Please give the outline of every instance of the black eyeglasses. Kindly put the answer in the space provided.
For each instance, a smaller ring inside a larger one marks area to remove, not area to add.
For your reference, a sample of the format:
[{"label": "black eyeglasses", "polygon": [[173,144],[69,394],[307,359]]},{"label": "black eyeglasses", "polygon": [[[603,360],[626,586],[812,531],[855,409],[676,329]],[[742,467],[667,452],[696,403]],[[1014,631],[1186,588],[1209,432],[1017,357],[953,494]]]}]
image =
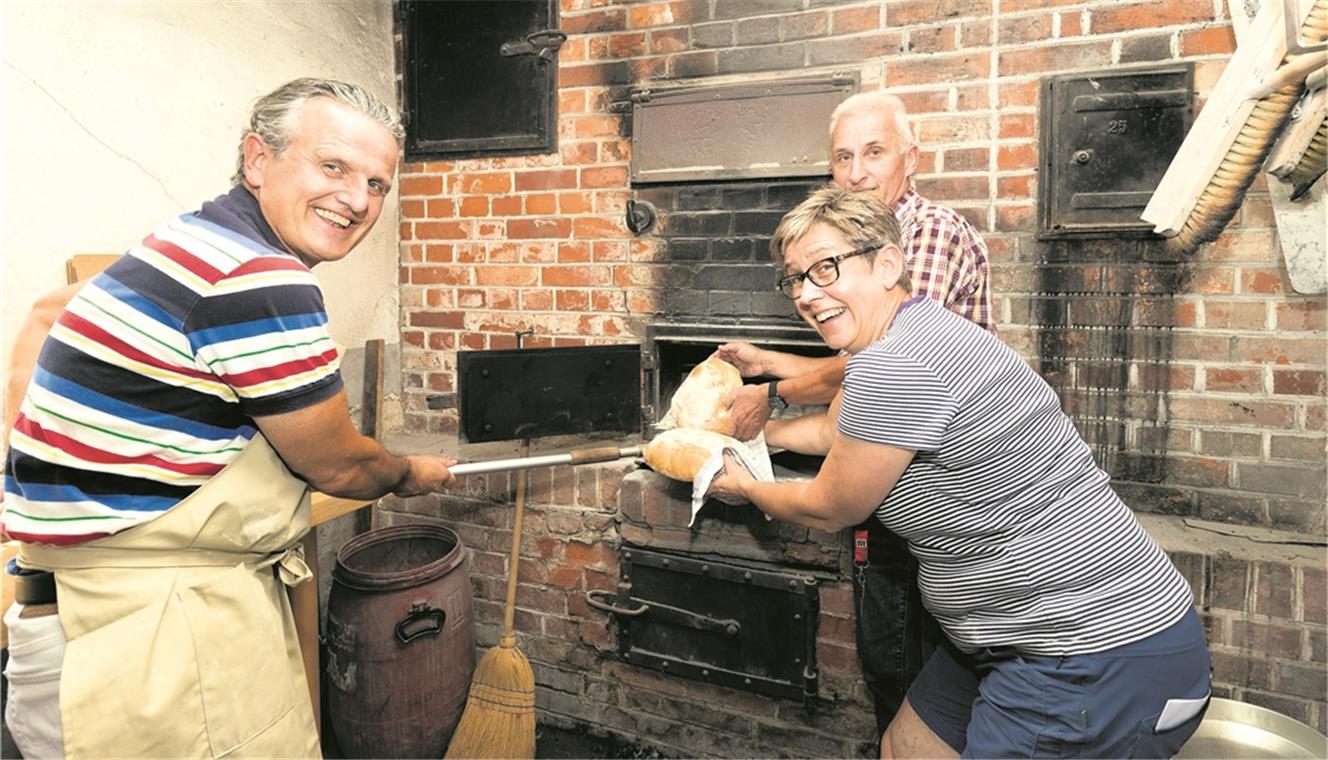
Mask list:
[{"label": "black eyeglasses", "polygon": [[809,280],[819,287],[826,287],[837,281],[840,275],[839,263],[846,259],[875,252],[884,245],[878,243],[845,253],[829,257],[814,264],[801,274],[787,276],[777,280],[776,289],[792,300],[799,297],[805,280]]}]

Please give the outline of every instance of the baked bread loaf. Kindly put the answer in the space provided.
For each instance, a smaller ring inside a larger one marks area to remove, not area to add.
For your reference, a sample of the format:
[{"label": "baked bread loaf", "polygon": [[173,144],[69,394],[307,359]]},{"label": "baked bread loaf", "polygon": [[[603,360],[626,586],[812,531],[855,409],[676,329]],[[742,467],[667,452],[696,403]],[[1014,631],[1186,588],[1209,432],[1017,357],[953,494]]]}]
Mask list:
[{"label": "baked bread loaf", "polygon": [[730,411],[722,402],[728,393],[742,385],[741,375],[736,367],[718,358],[711,357],[695,366],[689,373],[673,396],[669,410],[659,423],[659,428],[686,428],[723,433],[729,429]]},{"label": "baked bread loaf", "polygon": [[643,453],[646,463],[654,470],[672,479],[688,482],[693,481],[703,464],[715,453],[728,446],[742,451],[743,444],[729,436],[711,431],[685,428],[678,428],[662,432],[644,445]]}]

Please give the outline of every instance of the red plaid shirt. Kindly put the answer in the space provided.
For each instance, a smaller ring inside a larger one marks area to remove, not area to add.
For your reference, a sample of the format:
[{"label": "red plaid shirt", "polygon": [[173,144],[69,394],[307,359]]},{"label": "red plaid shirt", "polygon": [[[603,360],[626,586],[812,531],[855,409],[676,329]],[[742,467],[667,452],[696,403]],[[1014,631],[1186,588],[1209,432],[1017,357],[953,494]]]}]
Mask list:
[{"label": "red plaid shirt", "polygon": [[915,293],[925,295],[991,332],[995,333],[989,286],[990,272],[987,248],[980,235],[964,217],[952,209],[929,202],[910,187],[896,202],[894,209],[904,243],[904,253],[910,264],[910,276]]}]

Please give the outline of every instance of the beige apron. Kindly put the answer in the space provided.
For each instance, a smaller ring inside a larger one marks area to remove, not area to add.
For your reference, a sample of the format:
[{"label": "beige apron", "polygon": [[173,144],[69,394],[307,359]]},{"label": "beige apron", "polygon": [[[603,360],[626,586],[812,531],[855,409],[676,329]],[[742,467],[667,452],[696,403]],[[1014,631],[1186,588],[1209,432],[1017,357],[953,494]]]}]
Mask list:
[{"label": "beige apron", "polygon": [[162,516],[106,538],[67,548],[24,544],[19,552],[22,565],[56,572],[60,622],[68,641],[59,688],[66,757],[319,757],[321,752],[286,586],[297,585],[311,576],[302,558],[300,539],[309,529],[310,501],[306,484],[293,476],[261,433],[222,471]]}]

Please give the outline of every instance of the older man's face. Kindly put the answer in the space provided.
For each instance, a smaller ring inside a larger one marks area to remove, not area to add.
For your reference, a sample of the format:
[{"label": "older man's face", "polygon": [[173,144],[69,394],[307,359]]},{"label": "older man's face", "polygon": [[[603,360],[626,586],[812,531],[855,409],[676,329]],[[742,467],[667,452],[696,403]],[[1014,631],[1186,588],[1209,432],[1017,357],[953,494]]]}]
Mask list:
[{"label": "older man's face", "polygon": [[881,109],[862,109],[841,115],[831,136],[831,165],[834,182],[856,191],[869,191],[881,198],[887,205],[893,205],[908,187],[908,179],[916,168],[918,153],[916,146],[904,147],[902,138],[898,135],[888,112]]},{"label": "older man's face", "polygon": [[276,156],[261,138],[251,133],[246,139],[246,178],[258,200],[263,215],[281,242],[307,265],[342,259],[364,238],[378,218],[395,173],[398,145],[390,130],[370,117],[331,98],[315,97],[301,105],[296,133],[284,152]]}]

